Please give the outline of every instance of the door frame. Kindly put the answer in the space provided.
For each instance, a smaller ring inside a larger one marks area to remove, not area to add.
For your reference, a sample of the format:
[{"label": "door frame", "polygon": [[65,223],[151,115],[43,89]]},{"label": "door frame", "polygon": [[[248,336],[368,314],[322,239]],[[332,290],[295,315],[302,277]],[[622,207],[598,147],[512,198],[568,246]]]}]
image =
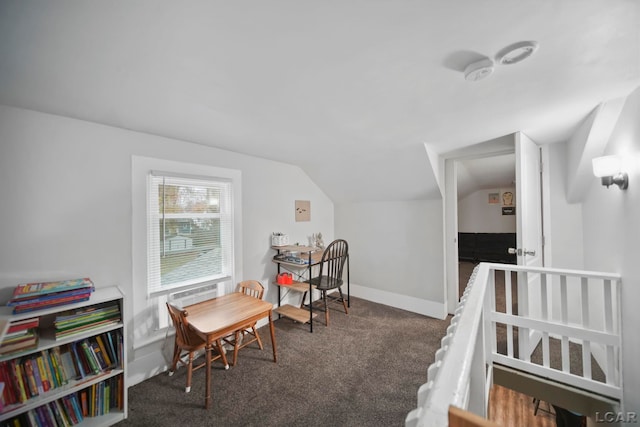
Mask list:
[{"label": "door frame", "polygon": [[[444,288],[444,303],[445,309],[449,314],[453,314],[458,303],[459,295],[458,236],[458,209],[457,174],[457,161],[487,157],[491,157],[515,153],[515,133],[494,140],[478,144],[459,150],[442,154],[441,158],[444,163],[444,199],[443,203],[444,257],[445,261],[444,270],[445,281]],[[541,188],[543,204],[542,214],[542,230],[545,240],[543,247],[544,257],[546,265],[550,261],[551,241],[548,227],[549,209],[549,191],[548,168],[543,167]],[[548,163],[548,151],[546,146],[541,145],[543,165]]]}]

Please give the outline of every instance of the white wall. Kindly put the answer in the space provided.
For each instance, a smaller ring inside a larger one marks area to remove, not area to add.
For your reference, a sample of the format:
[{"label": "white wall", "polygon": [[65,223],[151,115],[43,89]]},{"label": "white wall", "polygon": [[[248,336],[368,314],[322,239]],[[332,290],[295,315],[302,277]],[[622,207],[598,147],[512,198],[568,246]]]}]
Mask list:
[{"label": "white wall", "polygon": [[[277,292],[269,284],[277,269],[271,261],[270,236],[273,231],[288,232],[292,241],[307,242],[307,236],[320,231],[328,242],[334,237],[333,203],[298,167],[189,143],[68,118],[0,106],[0,199],[2,203],[0,230],[4,242],[0,246],[0,300],[7,301],[16,284],[90,276],[98,287],[119,285],[130,300],[135,286],[146,286],[132,281],[132,155],[138,155],[240,170],[242,175],[242,277],[236,279],[259,279],[267,286],[266,299],[277,303]],[[129,351],[131,374],[136,382],[162,368],[159,350],[163,343],[158,342],[148,348]],[[311,222],[294,222],[294,203],[296,199],[311,201]],[[124,315],[129,328],[140,323],[132,311]]]},{"label": "white wall", "polygon": [[517,197],[515,187],[505,187],[507,188],[484,189],[476,191],[458,200],[458,232],[485,233],[516,233],[516,215],[502,215],[502,201],[498,204],[488,204],[488,195],[491,193],[497,193],[501,195],[503,191],[511,191],[514,195],[513,202],[517,210]]},{"label": "white wall", "polygon": [[625,191],[620,191],[616,185],[608,189],[601,185],[598,178],[594,178],[582,207],[582,213],[584,229],[584,260],[585,268],[591,270],[618,272],[622,275],[623,355],[624,394],[625,410],[640,413],[640,370],[638,366],[638,354],[640,354],[640,335],[637,330],[640,323],[640,310],[637,306],[640,302],[640,246],[638,242],[640,238],[640,87],[629,96],[607,146],[606,153],[622,155],[630,161],[629,171],[629,188]]},{"label": "white wall", "polygon": [[352,293],[370,300],[439,318],[444,318],[446,311],[444,304],[444,277],[442,200],[419,200],[417,201],[397,201],[344,204],[336,205],[336,237],[343,238],[349,242],[351,266]]},{"label": "white wall", "polygon": [[550,251],[545,252],[545,266],[550,267],[574,269],[584,269],[582,209],[581,204],[567,202],[566,182],[568,178],[566,165],[568,160],[566,143],[548,145],[548,168],[543,169],[549,173],[547,178],[549,191],[544,194],[545,200],[542,204],[548,209],[545,216],[545,233],[546,241],[551,244]]}]

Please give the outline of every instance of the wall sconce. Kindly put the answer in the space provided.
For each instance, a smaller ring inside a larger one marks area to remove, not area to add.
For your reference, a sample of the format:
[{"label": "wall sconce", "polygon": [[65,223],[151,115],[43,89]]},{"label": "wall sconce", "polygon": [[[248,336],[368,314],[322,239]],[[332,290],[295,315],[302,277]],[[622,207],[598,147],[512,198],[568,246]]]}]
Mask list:
[{"label": "wall sconce", "polygon": [[601,183],[608,188],[611,184],[616,184],[620,189],[624,190],[628,188],[628,177],[627,173],[622,171],[622,158],[618,156],[605,156],[601,157],[595,158],[592,161],[593,171],[594,175],[601,178]]}]

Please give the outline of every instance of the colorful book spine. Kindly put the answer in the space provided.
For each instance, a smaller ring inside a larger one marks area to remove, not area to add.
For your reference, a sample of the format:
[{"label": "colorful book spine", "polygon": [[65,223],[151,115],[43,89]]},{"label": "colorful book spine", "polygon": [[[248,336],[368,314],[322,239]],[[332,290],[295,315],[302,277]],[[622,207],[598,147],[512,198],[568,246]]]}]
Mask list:
[{"label": "colorful book spine", "polygon": [[40,376],[42,380],[44,393],[50,390],[52,386],[51,387],[51,382],[48,371],[45,366],[44,358],[41,353],[36,359],[39,372],[40,372]]},{"label": "colorful book spine", "polygon": [[20,365],[16,363],[15,359],[11,359],[11,368],[14,375],[14,382],[16,383],[18,392],[19,392],[19,396],[18,401],[22,403],[26,401],[28,398],[25,385],[23,381],[22,369]]},{"label": "colorful book spine", "polygon": [[106,367],[109,368],[113,366],[114,365],[114,361],[112,361],[112,358],[107,348],[105,341],[101,335],[96,335],[95,339],[100,349],[104,359],[106,363]]},{"label": "colorful book spine", "polygon": [[32,304],[17,306],[13,307],[13,313],[16,314],[24,313],[54,307],[74,303],[86,301],[90,299],[90,293],[79,295],[70,297],[62,298],[50,301],[39,302]]},{"label": "colorful book spine", "polygon": [[83,340],[81,343],[81,347],[83,351],[90,366],[91,371],[93,374],[97,374],[100,372],[100,368],[96,359],[96,357],[92,349],[87,340]]},{"label": "colorful book spine", "polygon": [[46,282],[22,284],[17,286],[14,290],[12,300],[18,300],[16,299],[27,298],[36,295],[42,295],[50,293],[72,290],[82,288],[94,288],[93,282],[88,278],[83,278],[81,279],[66,280],[60,281]]},{"label": "colorful book spine", "polygon": [[118,368],[120,367],[120,363],[116,349],[116,347],[114,344],[114,340],[113,335],[117,332],[113,331],[110,331],[105,334],[107,339],[108,348],[112,359],[114,364],[114,368]]},{"label": "colorful book spine", "polygon": [[50,380],[52,384],[52,388],[59,387],[61,385],[55,373],[55,368],[49,351],[43,350],[41,353],[43,357],[43,362],[47,371],[47,375]]},{"label": "colorful book spine", "polygon": [[78,346],[77,342],[71,343],[71,350],[74,357],[74,362],[77,367],[80,380],[85,377],[88,373],[85,363],[78,350]]},{"label": "colorful book spine", "polygon": [[95,356],[101,371],[107,370],[108,366],[108,365],[100,347],[95,339],[92,339],[88,341]]}]

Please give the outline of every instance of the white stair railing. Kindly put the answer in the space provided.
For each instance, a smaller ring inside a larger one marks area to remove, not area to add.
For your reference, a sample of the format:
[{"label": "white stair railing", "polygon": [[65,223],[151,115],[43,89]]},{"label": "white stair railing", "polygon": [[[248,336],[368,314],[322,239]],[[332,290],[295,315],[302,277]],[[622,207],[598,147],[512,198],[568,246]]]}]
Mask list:
[{"label": "white stair railing", "polygon": [[[405,422],[407,427],[448,425],[448,407],[452,405],[486,417],[489,389],[492,383],[492,365],[497,363],[577,388],[587,390],[621,401],[622,387],[620,339],[620,276],[616,274],[483,263],[474,270],[432,364],[427,370],[427,382],[418,389],[418,406],[407,415]],[[552,345],[560,349],[559,363],[552,359]],[[570,362],[577,351],[581,353],[579,366]],[[592,355],[597,363],[592,364]]]}]

